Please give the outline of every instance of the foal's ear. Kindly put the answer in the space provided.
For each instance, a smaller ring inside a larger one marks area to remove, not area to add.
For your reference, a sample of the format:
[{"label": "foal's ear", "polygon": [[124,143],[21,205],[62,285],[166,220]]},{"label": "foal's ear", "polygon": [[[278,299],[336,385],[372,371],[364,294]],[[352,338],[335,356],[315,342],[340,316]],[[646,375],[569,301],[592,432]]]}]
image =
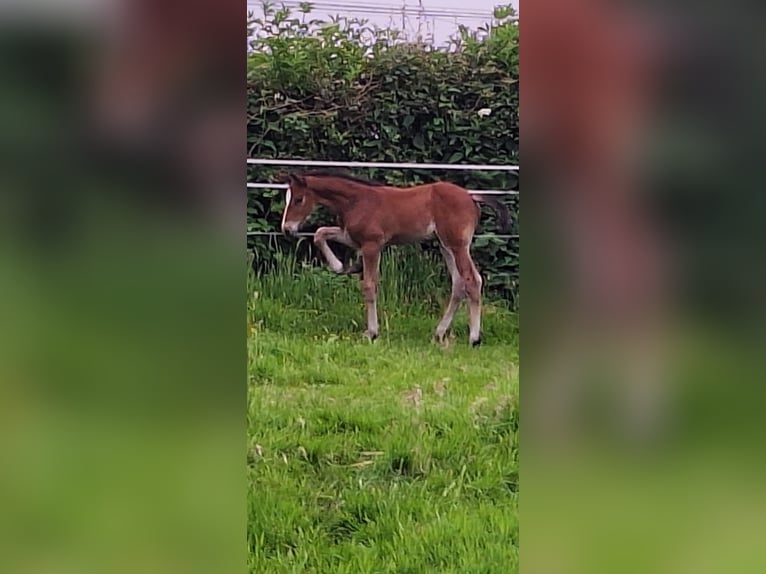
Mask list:
[{"label": "foal's ear", "polygon": [[300,175],[292,173],[288,174],[289,179],[289,183],[302,187],[306,187],[306,182],[304,178]]}]

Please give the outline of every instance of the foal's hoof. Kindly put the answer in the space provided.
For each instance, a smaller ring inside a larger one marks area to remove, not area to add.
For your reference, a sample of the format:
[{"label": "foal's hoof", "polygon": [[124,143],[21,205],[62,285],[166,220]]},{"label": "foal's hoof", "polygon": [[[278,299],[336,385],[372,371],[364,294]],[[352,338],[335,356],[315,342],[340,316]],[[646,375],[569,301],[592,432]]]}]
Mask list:
[{"label": "foal's hoof", "polygon": [[349,265],[344,265],[343,269],[340,274],[360,274],[363,270],[363,265],[361,261],[358,260],[353,263]]},{"label": "foal's hoof", "polygon": [[378,333],[376,332],[365,331],[364,335],[368,338],[370,342],[374,342],[378,337]]},{"label": "foal's hoof", "polygon": [[432,338],[432,343],[441,347],[446,348],[450,347],[450,338],[447,333],[441,334],[440,336],[437,332]]},{"label": "foal's hoof", "polygon": [[481,338],[477,338],[479,339],[473,340],[471,342],[471,346],[475,348],[476,347],[480,346],[482,342]]}]

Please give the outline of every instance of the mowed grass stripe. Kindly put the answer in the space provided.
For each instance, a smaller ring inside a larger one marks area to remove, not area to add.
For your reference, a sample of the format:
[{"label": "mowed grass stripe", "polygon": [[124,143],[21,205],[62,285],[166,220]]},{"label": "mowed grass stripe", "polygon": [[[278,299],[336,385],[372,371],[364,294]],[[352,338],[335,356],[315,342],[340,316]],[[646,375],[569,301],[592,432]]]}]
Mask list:
[{"label": "mowed grass stripe", "polygon": [[[363,314],[356,280],[298,267],[294,261],[269,275],[250,277],[249,322],[248,468],[249,485],[248,512],[249,571],[253,572],[392,573],[418,572],[502,573],[518,571],[518,385],[516,316],[499,304],[486,304],[484,347],[470,349],[463,310],[456,337],[446,349],[430,343],[430,336],[439,316],[438,299],[448,295],[438,284],[439,271],[432,261],[409,261],[411,254],[397,264],[423,267],[425,279],[418,284],[415,270],[411,270],[412,287],[400,301],[395,286],[381,305],[389,320],[380,339],[371,345],[359,335]],[[417,291],[426,288],[436,304],[422,301]],[[381,290],[387,287],[385,274]]]}]

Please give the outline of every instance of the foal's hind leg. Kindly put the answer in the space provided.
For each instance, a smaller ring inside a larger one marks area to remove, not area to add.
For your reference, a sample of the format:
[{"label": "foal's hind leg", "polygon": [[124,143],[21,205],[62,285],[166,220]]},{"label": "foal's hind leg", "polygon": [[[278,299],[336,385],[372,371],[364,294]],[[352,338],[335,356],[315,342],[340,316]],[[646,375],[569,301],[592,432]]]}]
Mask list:
[{"label": "foal's hind leg", "polygon": [[482,279],[471,258],[469,245],[464,245],[453,251],[457,270],[462,280],[469,303],[469,340],[472,346],[478,346],[481,342],[481,299]]},{"label": "foal's hind leg", "polygon": [[450,300],[443,316],[436,328],[434,339],[438,342],[443,342],[444,338],[450,327],[456,312],[465,296],[465,291],[462,278],[457,270],[455,259],[453,253],[442,245],[440,245],[442,254],[444,258],[451,276],[452,286]]}]

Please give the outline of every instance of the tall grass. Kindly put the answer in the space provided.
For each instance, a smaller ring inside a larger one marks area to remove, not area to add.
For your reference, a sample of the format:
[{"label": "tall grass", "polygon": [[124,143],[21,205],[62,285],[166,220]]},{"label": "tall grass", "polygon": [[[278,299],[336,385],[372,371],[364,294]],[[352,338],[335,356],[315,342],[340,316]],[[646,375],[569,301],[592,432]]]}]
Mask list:
[{"label": "tall grass", "polygon": [[[381,260],[381,280],[379,298],[381,303],[403,308],[431,309],[444,301],[449,294],[450,283],[445,264],[442,259],[425,252],[420,252],[415,246],[400,246],[384,250]],[[252,271],[249,276],[251,286],[257,286],[264,295],[278,298],[286,303],[306,304],[306,289],[309,289],[311,297],[320,300],[325,304],[329,301],[336,303],[356,303],[359,299],[359,276],[339,276],[328,269],[326,265],[314,265],[298,258],[294,250],[277,247],[268,273],[258,274]]]},{"label": "tall grass", "polygon": [[[303,332],[308,324],[314,324],[314,333],[328,333],[349,334],[364,331],[364,305],[359,284],[359,276],[338,275],[329,270],[326,265],[314,265],[296,256],[294,250],[276,247],[266,272],[258,273],[250,268],[248,276],[248,318],[251,324],[268,323],[271,328]],[[381,262],[378,310],[382,336],[408,334],[427,338],[444,311],[449,298],[451,285],[445,263],[440,256],[420,250],[415,246],[397,246],[384,251]],[[485,293],[484,316],[499,314],[515,323],[515,314],[511,313],[506,302],[488,297]],[[466,329],[466,309],[464,304],[456,316],[453,331],[460,333]],[[424,319],[414,328],[409,320],[412,316]],[[492,322],[485,322],[485,330],[492,331]]]}]

